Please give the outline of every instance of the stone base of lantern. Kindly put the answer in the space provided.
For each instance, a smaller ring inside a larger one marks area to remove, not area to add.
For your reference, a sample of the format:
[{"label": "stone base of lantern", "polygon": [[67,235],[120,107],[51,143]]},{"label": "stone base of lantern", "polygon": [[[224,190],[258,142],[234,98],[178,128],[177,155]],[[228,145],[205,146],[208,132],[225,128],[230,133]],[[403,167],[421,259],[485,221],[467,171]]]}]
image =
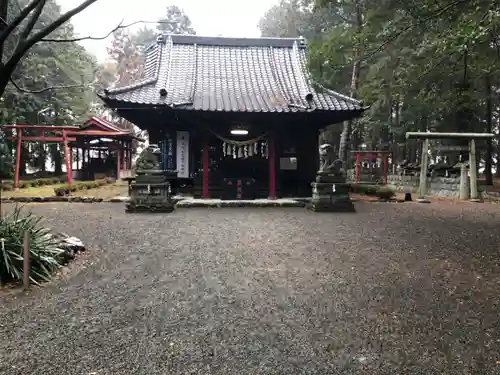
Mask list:
[{"label": "stone base of lantern", "polygon": [[311,210],[315,212],[355,212],[355,208],[349,196],[349,184],[345,183],[334,183],[315,182],[311,183],[312,191],[312,200],[308,207]]}]

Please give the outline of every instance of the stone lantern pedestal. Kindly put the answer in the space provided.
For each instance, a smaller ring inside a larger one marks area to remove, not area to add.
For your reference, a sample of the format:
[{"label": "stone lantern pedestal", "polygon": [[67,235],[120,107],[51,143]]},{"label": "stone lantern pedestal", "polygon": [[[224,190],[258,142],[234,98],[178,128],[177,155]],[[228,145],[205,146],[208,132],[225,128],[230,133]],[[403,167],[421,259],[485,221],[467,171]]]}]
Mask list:
[{"label": "stone lantern pedestal", "polygon": [[355,208],[349,196],[349,192],[350,184],[346,183],[345,176],[340,174],[318,173],[316,181],[311,183],[312,191],[312,200],[309,208],[313,211],[318,212],[355,212]]},{"label": "stone lantern pedestal", "polygon": [[143,170],[137,172],[137,176],[134,182],[130,186],[130,200],[126,207],[126,212],[160,212],[169,213],[174,211],[174,205],[171,198],[170,179],[177,175],[177,171],[159,170]]}]

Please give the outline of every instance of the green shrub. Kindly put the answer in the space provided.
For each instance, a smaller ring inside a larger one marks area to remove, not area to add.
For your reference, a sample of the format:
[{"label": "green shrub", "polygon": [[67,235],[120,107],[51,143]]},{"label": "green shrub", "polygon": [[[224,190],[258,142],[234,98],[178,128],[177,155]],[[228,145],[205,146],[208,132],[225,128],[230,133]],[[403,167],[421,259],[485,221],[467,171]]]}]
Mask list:
[{"label": "green shrub", "polygon": [[[19,183],[18,188],[22,189],[31,187],[35,187],[65,183],[67,176],[59,176],[61,177],[56,177],[42,178],[30,180],[20,180]],[[0,188],[3,190],[8,191],[13,190],[14,186],[12,179],[9,181],[5,181],[1,183]]]},{"label": "green shrub", "polygon": [[384,200],[388,200],[394,197],[395,195],[395,191],[385,186],[383,186],[378,188],[375,195],[380,199]]},{"label": "green shrub", "polygon": [[351,192],[359,194],[362,194],[370,196],[375,196],[378,189],[378,187],[374,185],[358,184],[354,184],[352,185],[351,186]]},{"label": "green shrub", "polygon": [[72,192],[96,188],[115,182],[115,180],[108,178],[105,179],[98,180],[92,181],[83,181],[77,182],[70,184],[71,185],[66,184],[60,187],[54,189],[55,196],[66,196],[71,195]]},{"label": "green shrub", "polygon": [[2,282],[19,281],[23,280],[23,242],[25,233],[29,232],[30,264],[30,278],[32,282],[36,283],[49,280],[53,274],[60,266],[60,262],[59,258],[61,250],[58,248],[60,241],[51,235],[49,230],[40,226],[41,218],[34,216],[30,213],[23,215],[20,208],[16,206],[13,213],[0,218],[0,238],[4,244],[0,244],[0,279]]}]

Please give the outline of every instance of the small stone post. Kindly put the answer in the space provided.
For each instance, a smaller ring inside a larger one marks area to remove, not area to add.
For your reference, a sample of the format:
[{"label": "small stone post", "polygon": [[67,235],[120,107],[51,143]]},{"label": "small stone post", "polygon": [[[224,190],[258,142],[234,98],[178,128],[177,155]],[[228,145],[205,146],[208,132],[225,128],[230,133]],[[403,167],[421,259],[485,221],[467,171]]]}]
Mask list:
[{"label": "small stone post", "polygon": [[29,235],[28,231],[25,231],[24,235],[23,246],[23,284],[24,290],[28,290],[30,283],[30,258],[29,239]]},{"label": "small stone post", "polygon": [[480,201],[478,192],[477,183],[477,172],[476,155],[475,140],[470,138],[469,145],[469,160],[470,182],[470,195],[471,201]]},{"label": "small stone post", "polygon": [[460,194],[459,196],[460,200],[468,200],[470,196],[469,195],[468,171],[466,165],[465,167],[465,163],[462,163],[461,167],[460,182]]},{"label": "small stone post", "polygon": [[427,181],[428,161],[428,157],[429,139],[425,138],[423,142],[421,160],[421,168],[420,173],[419,186],[417,198],[417,202],[429,202],[425,198],[427,187]]}]

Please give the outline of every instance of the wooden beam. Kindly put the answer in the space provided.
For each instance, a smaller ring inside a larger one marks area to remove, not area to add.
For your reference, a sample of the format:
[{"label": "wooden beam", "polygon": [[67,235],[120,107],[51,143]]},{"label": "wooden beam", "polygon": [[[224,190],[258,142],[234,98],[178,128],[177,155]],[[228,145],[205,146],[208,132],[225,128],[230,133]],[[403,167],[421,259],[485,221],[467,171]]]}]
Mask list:
[{"label": "wooden beam", "polygon": [[16,129],[20,128],[27,129],[43,129],[50,130],[48,129],[55,130],[78,130],[79,128],[78,126],[68,125],[39,125],[17,124],[8,124],[6,125],[0,125],[0,128],[12,128]]},{"label": "wooden beam", "polygon": [[406,132],[406,139],[464,139],[468,140],[473,139],[492,139],[496,136],[491,133],[451,133],[429,132]]},{"label": "wooden beam", "polygon": [[[26,137],[22,137],[23,141],[36,141],[55,142],[64,142],[64,138],[62,137],[39,136],[24,136]],[[68,137],[65,139],[68,141],[76,141],[76,138]],[[8,140],[17,140],[17,137],[10,136],[6,138],[10,139]]]}]

